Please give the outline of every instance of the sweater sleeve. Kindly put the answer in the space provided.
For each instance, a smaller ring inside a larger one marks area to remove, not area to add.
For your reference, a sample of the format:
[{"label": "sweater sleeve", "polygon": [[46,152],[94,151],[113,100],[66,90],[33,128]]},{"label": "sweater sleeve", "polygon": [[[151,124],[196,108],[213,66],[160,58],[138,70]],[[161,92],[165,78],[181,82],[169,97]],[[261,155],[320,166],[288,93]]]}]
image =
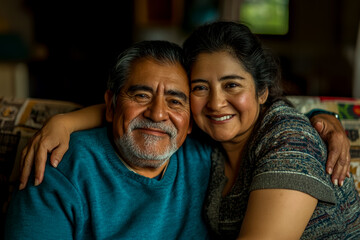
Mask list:
[{"label": "sweater sleeve", "polygon": [[38,188],[30,184],[24,190],[15,192],[12,198],[7,214],[5,230],[5,239],[13,240],[20,239],[70,239],[77,238],[77,235],[81,229],[74,229],[74,226],[84,226],[76,221],[84,221],[83,211],[80,196],[70,182],[65,178],[63,174],[49,165],[46,167],[45,180]]},{"label": "sweater sleeve", "polygon": [[265,123],[262,128],[262,132],[261,143],[256,150],[256,165],[250,190],[274,188],[297,190],[308,194],[316,198],[321,201],[332,203],[336,202],[335,196],[329,175],[325,173],[326,153],[326,148],[323,142],[304,116],[286,108],[288,111],[278,109],[265,119]]}]

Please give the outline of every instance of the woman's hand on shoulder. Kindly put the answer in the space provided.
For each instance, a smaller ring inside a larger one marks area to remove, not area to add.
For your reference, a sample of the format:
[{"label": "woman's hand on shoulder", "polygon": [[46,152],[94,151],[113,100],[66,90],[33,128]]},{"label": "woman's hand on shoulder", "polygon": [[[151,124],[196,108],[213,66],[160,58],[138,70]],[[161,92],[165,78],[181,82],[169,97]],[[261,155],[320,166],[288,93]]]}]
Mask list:
[{"label": "woman's hand on shoulder", "polygon": [[350,163],[351,159],[350,152],[350,142],[339,120],[333,116],[328,114],[318,114],[310,119],[311,122],[314,128],[317,130],[321,137],[327,145],[328,153],[328,157],[326,165],[326,169],[327,173],[332,175],[332,180],[333,184],[342,186],[344,180],[350,173]]},{"label": "woman's hand on shoulder", "polygon": [[43,180],[46,162],[47,160],[47,154],[51,152],[50,161],[53,167],[57,167],[63,156],[68,149],[71,131],[69,131],[63,121],[63,115],[59,114],[54,116],[48,120],[45,124],[31,139],[23,150],[22,152],[20,166],[20,183],[19,188],[20,190],[24,189],[28,181],[31,170],[34,164],[34,172],[35,176],[34,183],[35,186],[39,185]]}]

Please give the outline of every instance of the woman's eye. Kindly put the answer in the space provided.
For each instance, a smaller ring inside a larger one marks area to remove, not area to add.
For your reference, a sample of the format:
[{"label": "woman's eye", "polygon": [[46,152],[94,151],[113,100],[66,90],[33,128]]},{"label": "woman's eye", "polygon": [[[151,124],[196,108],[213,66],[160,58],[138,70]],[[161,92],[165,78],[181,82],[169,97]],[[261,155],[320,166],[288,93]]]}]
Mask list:
[{"label": "woman's eye", "polygon": [[225,88],[234,88],[240,85],[236,83],[227,83],[225,86]]},{"label": "woman's eye", "polygon": [[194,92],[194,91],[198,91],[207,90],[207,87],[199,85],[200,86],[194,86],[191,91]]}]

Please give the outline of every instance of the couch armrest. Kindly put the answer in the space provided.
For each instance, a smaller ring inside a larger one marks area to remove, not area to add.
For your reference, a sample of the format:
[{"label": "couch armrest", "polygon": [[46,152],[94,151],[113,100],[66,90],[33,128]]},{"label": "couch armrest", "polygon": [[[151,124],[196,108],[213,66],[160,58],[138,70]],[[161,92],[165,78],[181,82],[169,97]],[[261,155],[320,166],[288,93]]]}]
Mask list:
[{"label": "couch armrest", "polygon": [[[19,168],[21,152],[29,140],[37,130],[41,128],[44,123],[47,119],[55,114],[69,112],[81,108],[82,106],[78,104],[70,102],[41,99],[30,99],[32,98],[22,99],[0,97],[0,202],[1,210],[0,214],[1,218],[1,228],[4,226],[4,217],[7,203],[9,200],[9,189],[12,190],[12,185],[16,185],[19,177]],[[2,228],[0,230],[0,234],[2,237]]]}]

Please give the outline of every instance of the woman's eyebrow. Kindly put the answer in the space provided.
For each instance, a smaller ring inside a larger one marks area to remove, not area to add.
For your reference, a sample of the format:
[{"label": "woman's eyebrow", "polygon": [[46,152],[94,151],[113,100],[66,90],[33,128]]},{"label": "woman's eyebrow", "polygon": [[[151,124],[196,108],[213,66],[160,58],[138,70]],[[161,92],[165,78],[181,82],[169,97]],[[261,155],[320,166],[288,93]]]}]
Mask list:
[{"label": "woman's eyebrow", "polygon": [[194,79],[190,81],[192,82],[190,83],[206,83],[209,82],[203,79]]},{"label": "woman's eyebrow", "polygon": [[[241,76],[234,74],[230,75],[223,76],[218,80],[221,81],[233,79],[244,80],[245,78]],[[192,81],[191,79],[191,84],[196,83],[206,83],[209,81],[202,79],[193,79]]]},{"label": "woman's eyebrow", "polygon": [[245,78],[241,76],[237,75],[227,75],[225,76],[224,76],[219,79],[220,81],[225,80],[236,79],[240,80],[244,80]]}]

